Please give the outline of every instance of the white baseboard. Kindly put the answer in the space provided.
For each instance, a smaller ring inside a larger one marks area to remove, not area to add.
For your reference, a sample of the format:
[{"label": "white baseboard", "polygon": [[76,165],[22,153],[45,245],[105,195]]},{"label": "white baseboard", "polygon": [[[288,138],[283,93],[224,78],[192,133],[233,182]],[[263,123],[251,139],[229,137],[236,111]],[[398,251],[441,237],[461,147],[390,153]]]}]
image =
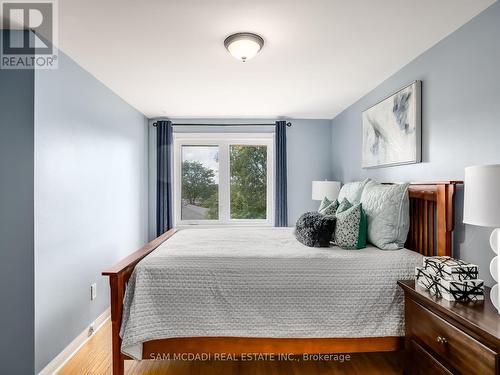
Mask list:
[{"label": "white baseboard", "polygon": [[[110,317],[110,308],[107,308],[96,320],[83,331],[60,353],[42,370],[37,375],[52,375],[57,374],[60,370],[78,351],[106,322]],[[89,329],[92,324],[94,328],[94,331],[92,335],[88,336]]]}]

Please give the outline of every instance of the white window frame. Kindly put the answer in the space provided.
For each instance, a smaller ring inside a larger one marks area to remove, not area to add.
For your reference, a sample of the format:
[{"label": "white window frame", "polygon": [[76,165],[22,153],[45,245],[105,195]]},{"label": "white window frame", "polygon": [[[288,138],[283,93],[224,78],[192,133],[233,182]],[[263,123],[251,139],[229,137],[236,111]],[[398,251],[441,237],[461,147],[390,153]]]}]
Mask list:
[{"label": "white window frame", "polygon": [[[173,142],[174,146],[173,155],[174,182],[173,187],[174,215],[174,227],[193,226],[274,226],[275,201],[274,194],[275,188],[275,136],[274,132],[264,133],[184,133],[180,132],[173,135]],[[181,182],[182,146],[219,146],[219,220],[181,220]],[[230,145],[244,145],[267,146],[267,174],[266,219],[231,219],[230,214],[230,168],[229,153]]]}]

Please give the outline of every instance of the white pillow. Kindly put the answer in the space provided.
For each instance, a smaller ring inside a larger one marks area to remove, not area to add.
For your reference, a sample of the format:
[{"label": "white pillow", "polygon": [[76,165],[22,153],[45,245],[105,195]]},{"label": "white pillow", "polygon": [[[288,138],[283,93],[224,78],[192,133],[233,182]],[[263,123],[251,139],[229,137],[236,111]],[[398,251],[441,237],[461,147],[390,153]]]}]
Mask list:
[{"label": "white pillow", "polygon": [[366,179],[362,181],[357,181],[348,183],[342,186],[342,187],[337,198],[338,202],[342,202],[345,197],[350,203],[354,205],[360,202],[362,193],[365,186],[371,179]]},{"label": "white pillow", "polygon": [[367,240],[379,248],[385,250],[396,250],[404,247],[409,229],[409,201],[408,188],[409,184],[394,184],[390,185],[382,184],[374,181],[370,181],[365,185],[361,198],[361,203],[367,218]]}]

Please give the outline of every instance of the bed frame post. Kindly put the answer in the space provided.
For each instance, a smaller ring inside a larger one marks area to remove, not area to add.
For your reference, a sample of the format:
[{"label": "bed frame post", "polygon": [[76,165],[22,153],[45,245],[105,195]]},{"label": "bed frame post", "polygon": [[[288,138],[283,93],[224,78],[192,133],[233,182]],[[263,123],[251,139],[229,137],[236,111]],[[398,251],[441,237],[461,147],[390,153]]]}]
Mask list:
[{"label": "bed frame post", "polygon": [[111,311],[112,333],[112,375],[124,375],[124,360],[121,354],[121,339],[119,334],[122,320],[122,309],[125,290],[125,282],[121,274],[111,275],[109,279],[111,292]]},{"label": "bed frame post", "polygon": [[437,184],[437,195],[436,199],[437,203],[437,209],[436,213],[437,217],[437,256],[452,256],[452,232],[454,228],[454,203],[455,183]]}]

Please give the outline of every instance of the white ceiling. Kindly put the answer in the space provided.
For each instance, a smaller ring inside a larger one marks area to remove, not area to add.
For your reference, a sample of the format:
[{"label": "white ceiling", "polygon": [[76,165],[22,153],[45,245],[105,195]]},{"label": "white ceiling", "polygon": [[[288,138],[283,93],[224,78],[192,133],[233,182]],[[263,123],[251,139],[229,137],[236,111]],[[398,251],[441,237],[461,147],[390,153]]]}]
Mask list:
[{"label": "white ceiling", "polygon": [[[224,0],[133,1],[126,0],[59,0],[60,48],[126,101],[149,117],[161,116],[180,117],[265,118],[283,116],[294,118],[332,118],[411,60],[462,25],[491,4],[494,0]],[[258,33],[265,39],[265,46],[258,56],[244,64],[231,57],[224,48],[223,41],[226,36],[237,31],[250,31]]]}]

